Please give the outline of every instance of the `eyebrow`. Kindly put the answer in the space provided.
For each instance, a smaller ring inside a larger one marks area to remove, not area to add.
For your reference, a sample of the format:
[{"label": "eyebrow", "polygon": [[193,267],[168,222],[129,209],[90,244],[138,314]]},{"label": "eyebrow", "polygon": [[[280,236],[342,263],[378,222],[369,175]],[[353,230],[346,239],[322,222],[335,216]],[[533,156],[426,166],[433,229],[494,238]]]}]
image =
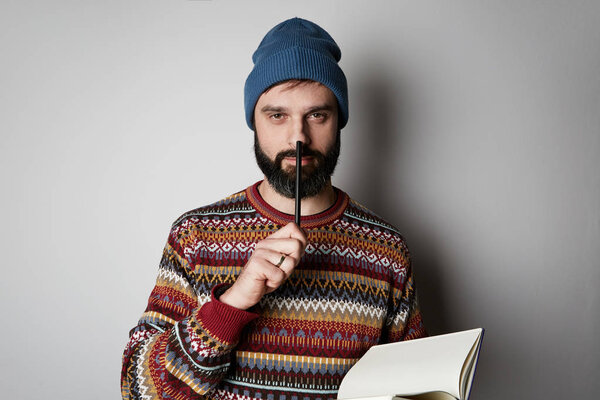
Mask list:
[{"label": "eyebrow", "polygon": [[[314,106],[310,108],[305,112],[308,114],[318,111],[332,111],[336,108],[333,105],[329,104],[324,104],[320,105]],[[261,112],[286,112],[288,108],[284,107],[276,106],[267,104],[260,109]]]},{"label": "eyebrow", "polygon": [[308,114],[313,113],[319,111],[332,111],[336,108],[333,105],[329,104],[322,104],[324,105],[320,105],[313,107],[311,107],[307,112]]},{"label": "eyebrow", "polygon": [[261,108],[261,112],[283,112],[287,110],[285,107],[280,107],[267,104],[267,105]]}]

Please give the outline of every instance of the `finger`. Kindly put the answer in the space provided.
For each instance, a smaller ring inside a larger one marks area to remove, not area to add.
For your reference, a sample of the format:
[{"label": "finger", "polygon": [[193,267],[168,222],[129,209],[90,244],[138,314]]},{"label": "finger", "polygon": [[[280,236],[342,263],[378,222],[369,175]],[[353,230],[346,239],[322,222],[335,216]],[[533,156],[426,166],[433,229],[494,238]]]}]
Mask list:
[{"label": "finger", "polygon": [[283,246],[290,246],[290,242],[275,242],[275,240],[294,240],[299,242],[300,246],[296,248],[282,247],[276,249],[282,252],[292,255],[296,258],[300,259],[303,254],[308,242],[306,235],[295,223],[290,223],[278,231],[267,238],[268,240],[264,245],[268,245],[272,239],[275,245],[284,243]]},{"label": "finger", "polygon": [[[257,257],[248,262],[242,274],[245,282],[261,282],[261,285],[273,286],[273,282],[279,282],[285,280],[285,273],[277,267],[267,258]],[[241,281],[242,276],[241,274],[237,281]],[[266,285],[268,281],[270,284]]]},{"label": "finger", "polygon": [[304,243],[306,247],[307,239],[305,232],[300,228],[293,222],[291,222],[279,230],[275,232],[268,237],[273,238],[294,238]]},{"label": "finger", "polygon": [[[262,257],[270,261],[273,265],[278,267],[283,270],[286,274],[287,277],[292,273],[293,269],[297,266],[302,256],[304,251],[302,248],[296,247],[291,253],[287,254],[279,251],[275,251],[268,249],[260,249],[258,256]],[[299,246],[300,242],[296,241]],[[286,239],[289,240],[296,240],[294,239]],[[286,256],[282,259],[282,256]]]},{"label": "finger", "polygon": [[286,238],[282,239],[278,238],[267,238],[257,243],[256,249],[266,249],[285,254],[299,253],[303,251],[305,246],[300,240],[293,238]]},{"label": "finger", "polygon": [[285,272],[268,261],[263,259],[258,262],[260,268],[260,272],[264,279],[265,286],[269,287],[274,289],[279,287],[285,280],[287,276],[286,276]]},{"label": "finger", "polygon": [[277,262],[277,263],[273,264],[277,267],[280,267],[282,265],[286,258],[286,255],[282,254],[280,258]]},{"label": "finger", "polygon": [[289,273],[296,266],[298,258],[292,255],[288,255],[284,253],[279,252],[268,249],[260,249],[254,252],[253,258],[264,260],[271,264],[273,266],[281,269]]},{"label": "finger", "polygon": [[285,273],[286,280],[291,275],[298,263],[297,258],[296,258],[292,256],[286,256],[284,260],[279,267],[279,269]]}]

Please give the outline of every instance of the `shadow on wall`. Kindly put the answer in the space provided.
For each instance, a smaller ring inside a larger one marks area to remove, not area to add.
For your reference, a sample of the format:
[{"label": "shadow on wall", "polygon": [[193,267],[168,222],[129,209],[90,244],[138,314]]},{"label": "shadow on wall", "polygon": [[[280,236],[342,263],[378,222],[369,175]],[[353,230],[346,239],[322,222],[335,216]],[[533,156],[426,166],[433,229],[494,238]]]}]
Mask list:
[{"label": "shadow on wall", "polygon": [[409,175],[413,169],[407,162],[411,158],[403,157],[412,150],[403,144],[408,136],[415,133],[411,130],[410,95],[409,90],[403,90],[401,73],[396,72],[388,73],[378,66],[369,65],[365,73],[354,77],[355,87],[359,89],[353,95],[354,108],[360,116],[354,129],[359,133],[355,139],[360,142],[352,146],[355,152],[349,158],[357,161],[346,167],[350,172],[353,184],[349,188],[355,197],[372,210],[397,227],[406,238],[411,252],[424,320],[430,335],[445,333],[451,329],[449,311],[446,307],[443,278],[443,267],[436,251],[435,235],[427,231],[427,225],[421,222],[426,220],[426,216],[416,214],[411,208],[407,197],[402,195],[408,190]]}]

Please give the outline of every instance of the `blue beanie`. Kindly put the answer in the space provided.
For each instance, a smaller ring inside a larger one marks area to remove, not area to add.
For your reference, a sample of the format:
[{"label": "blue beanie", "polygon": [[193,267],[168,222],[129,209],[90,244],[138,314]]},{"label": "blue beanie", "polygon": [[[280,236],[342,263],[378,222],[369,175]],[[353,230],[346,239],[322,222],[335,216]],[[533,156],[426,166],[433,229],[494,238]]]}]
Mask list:
[{"label": "blue beanie", "polygon": [[245,83],[244,94],[246,120],[249,127],[253,130],[253,112],[259,97],[265,90],[277,83],[292,79],[306,79],[319,82],[329,88],[337,98],[339,109],[339,130],[346,125],[348,118],[348,97],[346,76],[337,64],[341,57],[341,51],[331,36],[323,29],[314,23],[300,18],[292,18],[277,25],[266,34],[253,55],[254,66]]}]

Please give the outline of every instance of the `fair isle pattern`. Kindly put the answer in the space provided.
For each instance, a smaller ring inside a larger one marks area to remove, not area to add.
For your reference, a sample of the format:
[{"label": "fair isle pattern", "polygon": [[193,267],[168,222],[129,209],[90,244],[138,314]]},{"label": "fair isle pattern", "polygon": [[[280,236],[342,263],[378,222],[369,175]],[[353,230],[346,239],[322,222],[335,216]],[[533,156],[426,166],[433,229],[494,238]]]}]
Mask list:
[{"label": "fair isle pattern", "polygon": [[323,213],[301,219],[308,234],[309,244],[301,261],[288,280],[276,291],[267,295],[249,311],[237,310],[218,301],[218,295],[233,282],[252,253],[257,243],[293,220],[293,216],[280,213],[264,202],[258,193],[257,184],[211,205],[185,213],[173,224],[160,264],[156,284],[150,295],[147,308],[133,330],[124,353],[121,382],[123,399],[314,400],[335,399],[342,378],[354,364],[372,345],[421,337],[425,334],[417,302],[409,255],[404,241],[396,229],[336,188],[337,202]]}]

